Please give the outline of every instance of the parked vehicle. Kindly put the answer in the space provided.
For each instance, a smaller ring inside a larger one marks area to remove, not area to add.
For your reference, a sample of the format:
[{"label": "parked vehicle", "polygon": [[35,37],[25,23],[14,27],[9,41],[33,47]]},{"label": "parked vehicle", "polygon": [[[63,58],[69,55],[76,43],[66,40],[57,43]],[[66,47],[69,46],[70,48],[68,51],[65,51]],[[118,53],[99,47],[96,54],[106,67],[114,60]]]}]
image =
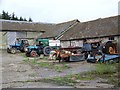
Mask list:
[{"label": "parked vehicle", "polygon": [[28,40],[26,39],[18,39],[16,40],[14,45],[9,45],[7,49],[7,52],[10,53],[15,54],[17,51],[18,50],[22,52],[25,52],[27,47],[29,46]]},{"label": "parked vehicle", "polygon": [[29,57],[31,56],[32,57],[40,56],[41,54],[48,55],[49,55],[51,50],[58,48],[60,45],[60,41],[59,40],[55,40],[43,39],[36,39],[36,45],[27,47],[26,56]]}]

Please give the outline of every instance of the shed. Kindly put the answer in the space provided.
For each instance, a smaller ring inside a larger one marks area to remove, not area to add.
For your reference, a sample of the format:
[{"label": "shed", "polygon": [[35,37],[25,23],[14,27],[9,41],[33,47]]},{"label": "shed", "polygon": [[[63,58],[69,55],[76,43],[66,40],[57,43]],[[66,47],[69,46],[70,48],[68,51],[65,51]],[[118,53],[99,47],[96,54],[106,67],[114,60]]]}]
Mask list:
[{"label": "shed", "polygon": [[100,40],[105,41],[110,39],[114,39],[117,40],[118,43],[118,38],[120,35],[120,33],[118,27],[118,17],[120,16],[111,16],[113,17],[101,18],[91,21],[78,23],[73,27],[72,27],[63,34],[60,40],[62,41],[62,45],[63,47],[66,46],[82,46],[83,43],[82,42],[83,39],[94,40],[94,41],[96,40]]}]

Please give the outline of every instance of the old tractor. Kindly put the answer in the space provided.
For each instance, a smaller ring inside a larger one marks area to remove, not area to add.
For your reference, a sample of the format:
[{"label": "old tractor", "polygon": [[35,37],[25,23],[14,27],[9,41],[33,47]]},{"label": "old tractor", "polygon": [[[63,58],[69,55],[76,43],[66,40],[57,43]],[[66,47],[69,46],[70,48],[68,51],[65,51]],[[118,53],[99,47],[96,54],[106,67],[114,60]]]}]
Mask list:
[{"label": "old tractor", "polygon": [[26,48],[30,45],[29,44],[27,39],[18,39],[16,40],[14,45],[9,45],[7,49],[7,52],[10,53],[15,54],[18,50],[22,52],[25,52]]},{"label": "old tractor", "polygon": [[32,46],[27,47],[26,56],[29,57],[34,57],[42,55],[40,54],[49,55],[51,50],[58,48],[60,45],[60,41],[59,40],[55,40],[43,39],[36,39],[36,44]]}]

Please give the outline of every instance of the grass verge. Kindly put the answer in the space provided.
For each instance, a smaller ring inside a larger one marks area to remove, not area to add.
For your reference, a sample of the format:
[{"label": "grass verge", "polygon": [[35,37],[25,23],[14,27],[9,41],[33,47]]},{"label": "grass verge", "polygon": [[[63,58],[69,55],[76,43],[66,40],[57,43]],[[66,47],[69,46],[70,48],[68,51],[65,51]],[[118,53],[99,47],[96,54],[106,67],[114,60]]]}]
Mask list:
[{"label": "grass verge", "polygon": [[51,82],[55,83],[59,85],[62,85],[75,86],[76,83],[79,83],[84,80],[84,81],[88,80],[86,81],[95,80],[99,78],[101,78],[107,80],[106,84],[107,83],[112,84],[117,87],[118,87],[120,86],[120,82],[119,80],[120,76],[119,78],[118,75],[119,71],[118,73],[118,67],[120,64],[120,63],[116,63],[114,64],[97,64],[96,66],[96,70],[94,71],[84,73],[72,75],[68,75],[64,77],[57,77],[50,79],[46,79],[43,81],[47,82]]},{"label": "grass verge", "polygon": [[31,59],[33,60],[29,60],[29,58],[24,58],[24,61],[27,63],[38,66],[39,67],[47,68],[52,69],[58,72],[61,72],[65,70],[65,69],[69,69],[70,68],[65,62],[61,63],[56,63],[50,62],[45,58],[38,62],[39,61],[34,58]]}]

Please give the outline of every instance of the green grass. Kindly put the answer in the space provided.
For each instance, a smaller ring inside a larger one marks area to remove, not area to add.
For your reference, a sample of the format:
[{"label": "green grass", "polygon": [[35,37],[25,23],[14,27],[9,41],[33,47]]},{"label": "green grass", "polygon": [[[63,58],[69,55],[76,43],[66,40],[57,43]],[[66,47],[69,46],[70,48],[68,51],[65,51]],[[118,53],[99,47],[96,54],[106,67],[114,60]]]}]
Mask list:
[{"label": "green grass", "polygon": [[25,57],[23,61],[28,62],[29,62],[29,58]]},{"label": "green grass", "polygon": [[[69,75],[62,77],[58,77],[50,79],[44,79],[43,81],[47,82],[51,82],[56,83],[59,85],[66,85],[73,86],[77,83],[79,82],[77,81],[86,80],[93,80],[99,77],[100,78],[106,79],[108,81],[106,82],[112,84],[116,86],[120,86],[120,81],[118,80],[118,76],[116,75],[118,72],[120,73],[119,71],[118,71],[120,67],[120,63],[115,63],[111,64],[107,63],[108,64],[101,63],[103,64],[99,63],[97,64],[96,65],[96,69],[93,71],[88,72],[79,74]],[[68,64],[67,66],[67,63],[55,63],[53,64],[52,62],[48,62],[47,59],[48,58],[43,58],[46,60],[42,60],[45,62],[36,62],[38,61],[34,59],[32,60],[27,59],[29,58],[25,58],[24,61],[30,63],[34,65],[36,65],[40,67],[43,67],[55,70],[55,71],[60,72],[65,71],[63,70],[68,69],[70,68]]]},{"label": "green grass", "polygon": [[50,63],[46,62],[39,62],[41,63],[36,63],[38,66],[43,67],[47,67],[47,68],[51,67]]},{"label": "green grass", "polygon": [[98,74],[102,75],[103,74],[113,74],[113,73],[117,72],[117,69],[115,65],[111,64],[98,64],[96,67],[95,73]]},{"label": "green grass", "polygon": [[118,79],[118,72],[120,74],[119,70],[120,66],[120,63],[116,63],[112,64],[99,64],[96,66],[96,70],[91,72],[90,71],[91,75],[95,75],[93,76],[98,77],[105,79],[107,79],[109,84],[112,84],[118,87],[119,85],[120,87],[120,79],[119,81],[120,77]]},{"label": "green grass", "polygon": [[53,69],[58,72],[61,72],[65,70],[65,69],[69,69],[70,67],[65,63],[55,63],[47,61],[47,57],[45,57],[39,62],[37,62],[39,61],[34,58],[30,60],[28,59],[30,58],[24,58],[24,61],[30,64],[39,66],[40,67],[46,68]]},{"label": "green grass", "polygon": [[86,74],[85,76],[80,74],[75,74],[73,75],[67,75],[64,77],[58,77],[51,79],[44,79],[45,82],[51,82],[55,83],[59,85],[64,85],[73,86],[77,83],[79,82],[77,81],[86,80],[92,80],[95,78],[93,77],[92,77]]},{"label": "green grass", "polygon": [[112,84],[118,87],[120,85],[120,81],[119,81],[117,76],[118,70],[118,64],[116,63],[114,64],[97,64],[96,66],[96,70],[94,71],[92,71],[84,73],[77,74],[71,75],[67,75],[63,77],[58,77],[50,79],[46,79],[43,81],[51,82],[55,83],[59,85],[64,85],[75,86],[75,84],[81,82],[79,81],[90,80],[95,80],[99,77],[100,78],[107,79],[107,82],[106,83]]}]

